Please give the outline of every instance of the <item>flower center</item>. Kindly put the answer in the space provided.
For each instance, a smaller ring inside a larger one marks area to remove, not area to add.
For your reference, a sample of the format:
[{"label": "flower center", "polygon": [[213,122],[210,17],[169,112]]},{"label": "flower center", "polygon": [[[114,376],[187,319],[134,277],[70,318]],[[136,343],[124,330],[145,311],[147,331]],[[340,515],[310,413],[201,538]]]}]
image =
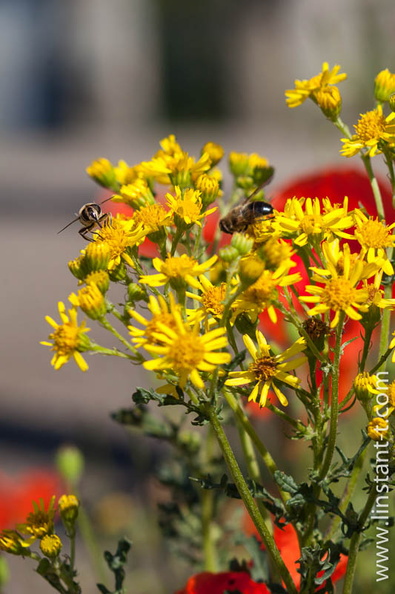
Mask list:
[{"label": "flower center", "polygon": [[163,313],[155,315],[153,317],[146,327],[146,335],[149,342],[156,344],[160,342],[160,341],[152,335],[155,333],[161,333],[162,331],[158,326],[158,322],[172,329],[176,329],[176,323],[174,317],[171,313],[167,312],[163,312]]},{"label": "flower center", "polygon": [[134,218],[137,223],[141,222],[144,226],[149,228],[154,231],[159,229],[163,224],[167,216],[167,212],[161,204],[156,204],[147,206],[134,213]]},{"label": "flower center", "polygon": [[194,259],[189,257],[184,254],[181,258],[173,257],[168,258],[162,265],[161,272],[169,278],[173,278],[180,277],[184,278],[188,274],[190,274],[196,263]]},{"label": "flower center", "polygon": [[393,243],[394,238],[391,234],[389,229],[379,221],[370,219],[370,220],[364,223],[359,229],[355,231],[355,236],[361,245],[367,248],[385,248],[391,246]]},{"label": "flower center", "polygon": [[310,234],[317,233],[321,232],[322,228],[322,217],[311,214],[305,216],[300,222],[300,227],[302,231],[308,235]]},{"label": "flower center", "polygon": [[203,360],[205,352],[204,346],[200,338],[193,333],[185,334],[177,338],[173,343],[169,349],[169,356],[176,372],[188,371],[188,372],[196,368]]},{"label": "flower center", "polygon": [[357,300],[358,295],[358,291],[354,288],[349,280],[343,277],[339,277],[328,282],[323,292],[323,302],[327,304],[332,310],[344,310]]},{"label": "flower center", "polygon": [[275,358],[269,356],[265,356],[255,360],[254,362],[250,364],[249,369],[254,375],[257,380],[266,382],[276,375],[277,369],[277,364]]},{"label": "flower center", "polygon": [[371,110],[362,115],[355,127],[356,132],[359,139],[365,142],[374,139],[380,139],[382,135],[385,131],[385,119],[383,115],[376,110]]},{"label": "flower center", "polygon": [[204,307],[206,311],[218,317],[221,316],[224,310],[224,306],[223,301],[225,297],[226,293],[226,285],[227,284],[223,283],[219,286],[215,286],[208,288],[202,296],[202,302]]},{"label": "flower center", "polygon": [[246,290],[243,296],[245,300],[252,302],[257,305],[264,307],[264,303],[272,300],[274,296],[275,287],[275,283],[272,281],[270,273],[266,275],[266,270],[257,281],[250,287]]},{"label": "flower center", "polygon": [[77,348],[79,344],[79,328],[75,326],[65,323],[57,328],[54,332],[50,334],[49,338],[54,341],[53,350],[57,351],[60,356],[68,356],[74,352]]}]

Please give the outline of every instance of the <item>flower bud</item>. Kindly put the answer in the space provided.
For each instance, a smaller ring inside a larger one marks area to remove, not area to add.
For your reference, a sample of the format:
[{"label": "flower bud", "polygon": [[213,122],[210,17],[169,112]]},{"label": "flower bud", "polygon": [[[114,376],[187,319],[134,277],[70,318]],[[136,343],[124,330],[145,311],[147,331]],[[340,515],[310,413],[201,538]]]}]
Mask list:
[{"label": "flower bud", "polygon": [[77,485],[82,475],[84,468],[84,459],[80,450],[74,446],[63,446],[58,451],[56,457],[56,464],[59,471],[66,482],[73,487]]},{"label": "flower bud", "polygon": [[212,166],[215,166],[224,156],[225,152],[222,146],[213,142],[207,142],[203,147],[201,153],[203,154],[205,151],[209,155]]},{"label": "flower bud", "polygon": [[219,182],[216,176],[204,174],[200,175],[197,179],[195,183],[196,189],[201,192],[201,198],[203,206],[207,206],[213,202],[218,196],[220,191]]},{"label": "flower bud", "polygon": [[240,153],[233,151],[229,153],[229,164],[230,170],[235,177],[243,176],[247,174],[249,167],[249,155],[246,153]]},{"label": "flower bud", "polygon": [[88,272],[86,265],[85,258],[84,254],[83,254],[73,260],[68,262],[68,267],[71,273],[79,280],[83,280]]},{"label": "flower bud", "polygon": [[140,285],[136,283],[129,283],[127,288],[128,296],[128,301],[133,302],[139,301],[143,300],[148,302],[148,298],[146,290]]},{"label": "flower bud", "polygon": [[239,256],[239,254],[238,250],[234,247],[230,246],[226,246],[226,247],[220,249],[219,252],[219,257],[225,262],[229,263],[234,262]]},{"label": "flower bud", "polygon": [[102,293],[99,289],[96,284],[92,283],[79,290],[77,296],[74,293],[69,296],[69,300],[75,307],[80,307],[87,316],[95,320],[103,318],[107,312],[107,305],[104,297]]},{"label": "flower bud", "polygon": [[389,98],[389,107],[391,110],[391,111],[395,112],[395,93],[392,93]]},{"label": "flower bud", "polygon": [[342,104],[342,100],[340,92],[336,86],[328,85],[318,90],[313,93],[312,98],[318,105],[325,116],[332,121],[335,121],[339,115],[341,111]]},{"label": "flower bud", "polygon": [[258,256],[254,255],[250,255],[241,259],[239,265],[239,271],[240,279],[242,284],[245,288],[253,284],[259,279],[263,272],[265,268],[265,264]]},{"label": "flower bud", "polygon": [[354,382],[354,386],[356,395],[359,401],[363,403],[367,403],[371,400],[373,395],[380,392],[374,387],[377,386],[378,380],[377,376],[371,375],[367,372],[361,372],[355,377]]},{"label": "flower bud", "polygon": [[374,91],[375,97],[377,101],[384,102],[389,101],[390,97],[395,91],[395,74],[391,73],[388,69],[386,69],[379,72],[375,79],[375,86]]},{"label": "flower bud", "polygon": [[102,294],[104,294],[108,291],[110,284],[110,279],[108,273],[104,270],[100,270],[89,273],[84,280],[87,285],[94,283],[99,289]]},{"label": "flower bud", "polygon": [[101,185],[107,188],[113,188],[116,184],[116,175],[115,170],[113,166],[109,160],[104,158],[100,158],[92,162],[91,165],[86,168],[88,175]]},{"label": "flower bud", "polygon": [[60,498],[58,502],[58,507],[61,518],[64,525],[68,534],[71,535],[74,533],[76,520],[77,520],[79,508],[79,501],[75,495],[67,495],[63,494]]},{"label": "flower bud", "polygon": [[254,240],[248,237],[244,234],[238,233],[234,233],[230,245],[237,250],[239,255],[244,256],[250,252],[254,244]]},{"label": "flower bud", "polygon": [[124,185],[121,188],[118,195],[112,200],[115,202],[122,202],[138,210],[143,207],[155,204],[155,199],[151,190],[146,180],[139,178],[132,183]]},{"label": "flower bud", "polygon": [[107,270],[111,255],[111,249],[108,243],[104,241],[94,241],[90,242],[85,251],[85,268],[90,272],[100,270]]},{"label": "flower bud", "polygon": [[49,558],[53,559],[59,555],[62,548],[62,542],[60,538],[55,534],[50,534],[52,535],[46,534],[40,541],[40,548],[43,554]]},{"label": "flower bud", "polygon": [[389,435],[388,431],[389,427],[388,421],[385,419],[380,417],[376,417],[368,424],[367,429],[367,433],[370,438],[374,441],[383,441],[387,439]]}]

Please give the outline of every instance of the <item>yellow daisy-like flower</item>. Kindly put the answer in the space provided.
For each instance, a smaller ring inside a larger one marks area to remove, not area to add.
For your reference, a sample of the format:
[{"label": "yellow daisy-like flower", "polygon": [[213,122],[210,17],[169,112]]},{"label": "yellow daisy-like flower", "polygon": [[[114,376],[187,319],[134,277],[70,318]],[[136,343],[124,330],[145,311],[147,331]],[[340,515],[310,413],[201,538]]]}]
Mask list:
[{"label": "yellow daisy-like flower", "polygon": [[164,285],[169,281],[172,288],[177,289],[183,287],[187,284],[199,289],[200,284],[195,278],[210,269],[217,259],[216,254],[200,265],[196,259],[183,254],[180,257],[169,256],[163,261],[158,258],[154,258],[152,262],[154,267],[159,273],[159,274],[141,276],[140,282],[155,287]]},{"label": "yellow daisy-like flower", "polygon": [[114,165],[114,169],[117,181],[120,186],[131,184],[138,179],[144,179],[144,173],[141,168],[140,164],[135,165],[131,166],[121,159],[116,167]]},{"label": "yellow daisy-like flower", "polygon": [[160,156],[153,157],[150,161],[140,163],[145,174],[155,179],[161,184],[186,187],[190,186],[193,181],[203,173],[207,172],[211,167],[211,161],[208,154],[204,153],[197,161],[186,152],[180,151],[173,154],[168,154],[164,153]]},{"label": "yellow daisy-like flower", "polygon": [[295,254],[295,252],[290,245],[286,241],[272,237],[263,243],[259,248],[258,252],[260,257],[265,263],[266,269],[273,270],[278,270],[282,273],[289,270],[297,264],[291,259]]},{"label": "yellow daisy-like flower", "polygon": [[9,530],[5,529],[0,532],[0,551],[6,552],[10,554],[26,556],[26,549],[31,545],[31,540],[26,541],[22,537],[17,531],[13,530]]},{"label": "yellow daisy-like flower", "polygon": [[230,352],[215,352],[227,346],[226,329],[222,327],[210,331],[203,335],[200,334],[198,322],[192,327],[183,321],[179,312],[175,309],[174,316],[176,324],[175,329],[164,324],[158,323],[159,332],[152,334],[159,344],[147,344],[143,347],[150,353],[159,357],[143,363],[145,369],[161,372],[175,373],[179,377],[179,386],[183,389],[189,379],[196,388],[203,390],[205,385],[200,373],[213,371],[216,367],[230,362],[231,358]]},{"label": "yellow daisy-like flower", "polygon": [[277,321],[277,315],[275,309],[279,296],[278,291],[278,287],[280,287],[292,285],[300,281],[302,277],[299,273],[288,275],[288,270],[280,268],[274,271],[268,270],[264,270],[258,280],[245,290],[232,304],[232,321],[234,321],[239,314],[246,313],[254,324],[259,314],[267,309],[270,318],[275,324]]},{"label": "yellow daisy-like flower", "polygon": [[215,207],[203,212],[202,211],[203,207],[201,197],[201,192],[198,190],[188,189],[183,192],[179,186],[174,187],[175,192],[175,196],[169,193],[166,196],[167,204],[174,215],[174,221],[177,227],[184,223],[188,226],[194,224],[201,226],[200,220],[218,209]]},{"label": "yellow daisy-like flower", "polygon": [[216,143],[212,142],[207,142],[203,147],[201,152],[208,154],[211,161],[212,166],[214,166],[224,157],[225,152],[222,146]]},{"label": "yellow daisy-like flower", "polygon": [[111,222],[100,229],[100,233],[94,234],[94,241],[103,241],[110,247],[111,255],[107,269],[111,270],[117,266],[123,259],[129,266],[133,267],[134,263],[128,252],[129,248],[140,245],[148,233],[141,224],[137,224],[133,217],[128,219],[118,216],[116,218],[112,218]]},{"label": "yellow daisy-like flower", "polygon": [[341,95],[337,87],[333,86],[327,85],[313,92],[311,97],[315,103],[316,102],[325,116],[331,120],[335,121],[341,111],[342,104],[342,100]]},{"label": "yellow daisy-like flower", "polygon": [[382,152],[384,145],[393,146],[395,143],[395,121],[394,123],[395,113],[391,112],[386,118],[383,114],[383,110],[381,104],[375,109],[360,115],[358,123],[354,126],[356,134],[353,135],[351,139],[346,138],[340,139],[343,143],[343,147],[340,151],[341,156],[352,157],[362,150],[366,150],[366,154],[372,157]]},{"label": "yellow daisy-like flower", "polygon": [[290,90],[285,90],[286,102],[289,108],[293,108],[299,106],[308,98],[330,85],[335,85],[348,77],[346,73],[339,74],[340,66],[336,65],[331,69],[329,69],[329,64],[325,61],[322,65],[322,71],[317,75],[309,79],[301,80],[295,80],[295,88]]},{"label": "yellow daisy-like flower", "polygon": [[70,309],[67,316],[65,305],[59,301],[58,306],[59,313],[62,323],[60,324],[56,323],[50,316],[46,316],[46,321],[54,328],[54,332],[49,335],[49,339],[54,342],[41,341],[42,345],[50,346],[55,353],[50,363],[56,370],[60,368],[73,357],[79,368],[83,371],[88,370],[88,365],[80,353],[89,350],[91,344],[85,333],[89,331],[84,322],[78,325],[77,320],[77,310],[74,308]]},{"label": "yellow daisy-like flower", "polygon": [[141,178],[138,178],[131,183],[122,185],[119,191],[119,195],[113,196],[112,201],[124,203],[136,209],[140,209],[140,208],[148,205],[155,204],[155,198],[146,180]]},{"label": "yellow daisy-like flower", "polygon": [[333,206],[328,199],[321,201],[317,197],[313,200],[310,198],[294,198],[287,200],[284,208],[284,212],[276,212],[273,228],[278,232],[288,237],[296,237],[293,242],[300,247],[312,242],[320,242],[325,238],[332,239],[334,235],[349,239],[354,237],[348,233],[344,232],[344,229],[349,228],[353,225],[353,218],[347,214],[348,206],[348,199],[345,197],[342,205]]},{"label": "yellow daisy-like flower", "polygon": [[156,203],[141,208],[134,213],[133,217],[136,223],[142,225],[148,235],[156,232],[166,226],[170,226],[173,222],[173,214],[164,208],[161,204]]},{"label": "yellow daisy-like flower", "polygon": [[28,514],[25,522],[17,527],[20,532],[29,536],[34,539],[43,537],[44,535],[53,533],[54,525],[55,507],[54,509],[55,496],[53,496],[50,501],[47,510],[45,506],[43,499],[40,499],[39,503],[33,501],[32,503],[34,511]]},{"label": "yellow daisy-like flower", "polygon": [[317,304],[308,312],[310,316],[334,311],[335,315],[330,325],[333,329],[338,323],[340,318],[340,312],[343,312],[352,319],[359,321],[362,317],[359,311],[366,312],[369,306],[367,302],[369,295],[367,288],[357,288],[356,286],[359,282],[376,274],[381,266],[375,262],[369,263],[351,257],[349,244],[344,244],[344,251],[340,250],[338,242],[335,241],[323,244],[323,249],[326,260],[327,269],[311,268],[314,273],[313,280],[324,283],[324,286],[307,285],[306,290],[313,296],[303,296],[298,299],[304,302]]},{"label": "yellow daisy-like flower", "polygon": [[386,69],[379,72],[375,79],[375,87],[374,94],[375,92],[375,97],[378,101],[383,102],[388,101],[390,97],[395,91],[395,74],[391,73],[388,69]]},{"label": "yellow daisy-like flower", "polygon": [[150,321],[141,314],[135,310],[129,310],[130,316],[144,327],[142,329],[132,325],[127,326],[133,341],[139,348],[148,344],[158,344],[157,336],[160,331],[160,325],[164,325],[174,330],[176,327],[176,323],[174,315],[174,311],[181,311],[181,306],[175,303],[173,295],[170,293],[170,304],[167,303],[163,296],[155,297],[151,295],[149,298],[148,308],[152,315]]},{"label": "yellow daisy-like flower", "polygon": [[262,333],[257,330],[256,335],[257,347],[248,335],[243,336],[244,343],[253,360],[246,371],[229,372],[229,378],[224,384],[231,386],[238,386],[248,384],[253,384],[253,388],[248,398],[249,401],[257,402],[261,407],[265,406],[270,388],[274,391],[279,400],[284,407],[288,404],[288,400],[275,382],[281,382],[287,384],[293,388],[298,388],[300,384],[300,379],[288,372],[305,363],[307,360],[306,356],[300,354],[306,347],[305,339],[300,338],[289,348],[279,355],[275,355],[271,353],[271,347]]},{"label": "yellow daisy-like flower", "polygon": [[395,248],[395,236],[392,232],[395,226],[395,222],[387,226],[384,221],[379,221],[378,218],[368,217],[360,210],[356,209],[354,212],[354,217],[356,228],[355,233],[355,237],[362,247],[362,257],[366,257],[368,262],[372,262],[379,258],[384,259],[383,270],[388,276],[394,274],[394,269],[387,255],[387,248]]},{"label": "yellow daisy-like flower", "polygon": [[224,282],[218,285],[214,285],[206,276],[202,275],[199,278],[200,284],[199,289],[201,294],[197,294],[187,291],[186,295],[201,305],[199,308],[190,311],[191,319],[198,315],[202,315],[206,321],[213,318],[218,320],[222,317],[224,310],[224,302],[227,291],[227,286]]}]

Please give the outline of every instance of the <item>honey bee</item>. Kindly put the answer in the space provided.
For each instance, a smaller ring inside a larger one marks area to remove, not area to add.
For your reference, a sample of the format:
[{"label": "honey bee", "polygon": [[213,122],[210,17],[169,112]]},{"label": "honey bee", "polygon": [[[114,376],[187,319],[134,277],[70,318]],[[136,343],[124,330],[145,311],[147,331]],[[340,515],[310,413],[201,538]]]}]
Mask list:
[{"label": "honey bee", "polygon": [[97,227],[102,228],[103,224],[111,217],[111,213],[102,213],[101,205],[110,200],[113,196],[103,201],[99,204],[95,203],[88,203],[82,206],[78,213],[75,213],[76,218],[70,222],[57,233],[59,234],[72,224],[78,221],[84,226],[77,232],[87,241],[91,241],[93,240],[86,235],[91,232]]},{"label": "honey bee", "polygon": [[219,226],[222,232],[230,234],[238,232],[244,232],[247,230],[248,226],[267,216],[272,214],[273,208],[268,202],[262,201],[251,201],[251,199],[269,180],[257,188],[240,204],[231,209],[229,213],[219,221]]}]

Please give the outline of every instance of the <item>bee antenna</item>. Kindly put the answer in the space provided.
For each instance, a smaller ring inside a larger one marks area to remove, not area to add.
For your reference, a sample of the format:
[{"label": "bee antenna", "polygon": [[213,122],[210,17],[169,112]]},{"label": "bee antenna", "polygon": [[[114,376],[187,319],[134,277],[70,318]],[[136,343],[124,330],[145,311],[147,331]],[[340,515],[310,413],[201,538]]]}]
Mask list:
[{"label": "bee antenna", "polygon": [[70,222],[64,227],[59,231],[58,232],[57,234],[59,234],[67,228],[72,224],[75,222],[77,222],[79,219],[79,217],[75,219]]},{"label": "bee antenna", "polygon": [[100,202],[100,205],[105,203],[111,200],[112,200],[112,197],[113,199],[115,195],[113,195],[108,198]]}]

